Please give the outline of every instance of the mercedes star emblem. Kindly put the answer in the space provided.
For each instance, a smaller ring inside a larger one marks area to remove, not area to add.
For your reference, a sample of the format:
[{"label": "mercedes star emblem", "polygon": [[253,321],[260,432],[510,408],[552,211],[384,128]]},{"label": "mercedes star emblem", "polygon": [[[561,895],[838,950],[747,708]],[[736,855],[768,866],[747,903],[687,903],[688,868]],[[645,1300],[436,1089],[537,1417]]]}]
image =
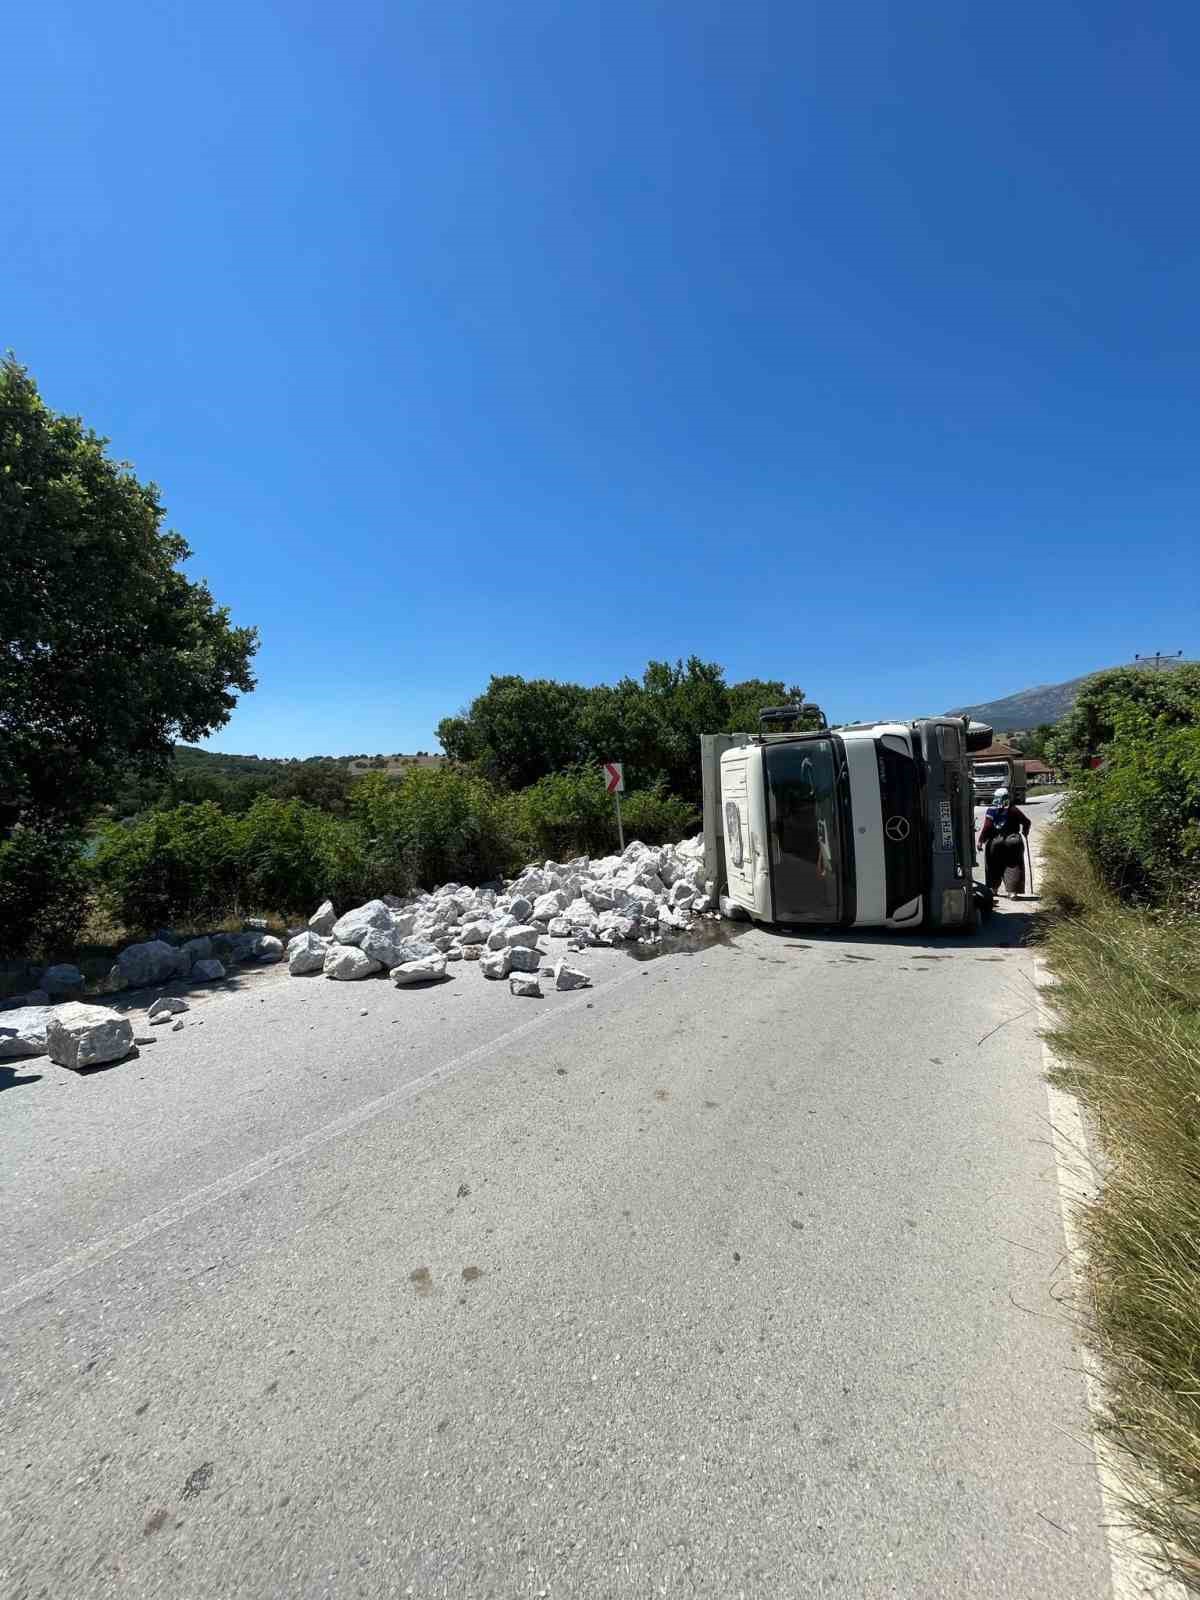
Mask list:
[{"label": "mercedes star emblem", "polygon": [[901,816],[893,816],[888,819],[885,826],[886,837],[893,842],[902,842],[907,839],[910,829],[908,820]]}]

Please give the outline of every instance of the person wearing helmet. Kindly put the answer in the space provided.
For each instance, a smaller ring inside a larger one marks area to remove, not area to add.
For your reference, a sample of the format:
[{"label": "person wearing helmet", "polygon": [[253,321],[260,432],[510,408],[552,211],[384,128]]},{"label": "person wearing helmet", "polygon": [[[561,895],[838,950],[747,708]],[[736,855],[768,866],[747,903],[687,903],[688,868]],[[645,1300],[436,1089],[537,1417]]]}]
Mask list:
[{"label": "person wearing helmet", "polygon": [[979,839],[979,847],[985,850],[985,872],[988,887],[998,894],[1005,893],[1013,897],[1023,894],[1025,887],[1025,840],[1031,828],[1030,819],[1010,801],[1010,792],[1005,786],[995,790],[992,804],[987,808]]}]

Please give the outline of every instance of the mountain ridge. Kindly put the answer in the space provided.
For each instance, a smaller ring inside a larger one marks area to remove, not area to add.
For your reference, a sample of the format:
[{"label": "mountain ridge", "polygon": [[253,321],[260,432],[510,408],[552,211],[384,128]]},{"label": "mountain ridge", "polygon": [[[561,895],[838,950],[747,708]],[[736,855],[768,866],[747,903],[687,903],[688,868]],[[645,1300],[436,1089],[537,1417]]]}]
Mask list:
[{"label": "mountain ridge", "polygon": [[[1056,723],[1070,710],[1082,686],[1099,673],[1118,669],[1112,667],[1103,667],[1061,683],[1035,685],[992,700],[958,707],[946,714],[955,716],[968,715],[974,720],[990,725],[998,733],[1031,730],[1041,725]],[[1147,664],[1143,670],[1171,670],[1191,663],[1175,658],[1163,658],[1159,667]],[[1121,663],[1122,667],[1141,663]]]}]

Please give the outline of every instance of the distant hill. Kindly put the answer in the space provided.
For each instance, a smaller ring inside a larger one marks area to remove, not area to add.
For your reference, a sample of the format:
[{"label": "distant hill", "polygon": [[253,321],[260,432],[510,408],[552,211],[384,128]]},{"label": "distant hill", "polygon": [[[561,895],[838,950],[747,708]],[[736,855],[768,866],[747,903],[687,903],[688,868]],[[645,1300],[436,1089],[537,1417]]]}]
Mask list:
[{"label": "distant hill", "polygon": [[176,744],[174,752],[176,767],[183,771],[202,771],[219,774],[225,777],[276,777],[290,763],[282,758],[271,758],[212,751],[184,744]]},{"label": "distant hill", "polygon": [[[967,715],[977,721],[990,725],[999,733],[1033,729],[1040,725],[1056,723],[1070,710],[1081,688],[1096,673],[1090,673],[1062,683],[1037,685],[992,701],[956,708],[949,715]],[[1159,667],[1148,666],[1146,670],[1169,670],[1188,663],[1175,659],[1164,659]]]},{"label": "distant hill", "polygon": [[288,768],[302,764],[320,763],[347,768],[356,775],[375,769],[394,774],[411,765],[437,765],[444,757],[423,752],[411,754],[295,757],[285,758],[272,758],[212,751],[184,744],[177,744],[174,751],[176,766],[182,770],[201,770],[232,778],[259,777],[270,778],[277,777]]}]

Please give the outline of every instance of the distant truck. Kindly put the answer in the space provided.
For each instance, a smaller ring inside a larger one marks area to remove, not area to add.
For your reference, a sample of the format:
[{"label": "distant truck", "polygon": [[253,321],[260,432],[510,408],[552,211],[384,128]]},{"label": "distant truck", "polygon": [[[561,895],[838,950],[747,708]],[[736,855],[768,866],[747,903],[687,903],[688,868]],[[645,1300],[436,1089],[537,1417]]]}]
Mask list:
[{"label": "distant truck", "polygon": [[991,744],[992,730],[963,718],[937,717],[781,733],[764,730],[817,708],[780,707],[763,713],[758,735],[709,735],[702,738],[706,873],[735,909],[766,923],[973,929],[979,916],[972,875],[975,857],[970,753]]},{"label": "distant truck", "polygon": [[997,790],[1002,787],[1009,789],[1010,800],[1017,805],[1025,804],[1027,796],[1027,780],[1026,765],[1023,760],[1010,756],[985,756],[971,765],[976,804],[990,804]]}]

